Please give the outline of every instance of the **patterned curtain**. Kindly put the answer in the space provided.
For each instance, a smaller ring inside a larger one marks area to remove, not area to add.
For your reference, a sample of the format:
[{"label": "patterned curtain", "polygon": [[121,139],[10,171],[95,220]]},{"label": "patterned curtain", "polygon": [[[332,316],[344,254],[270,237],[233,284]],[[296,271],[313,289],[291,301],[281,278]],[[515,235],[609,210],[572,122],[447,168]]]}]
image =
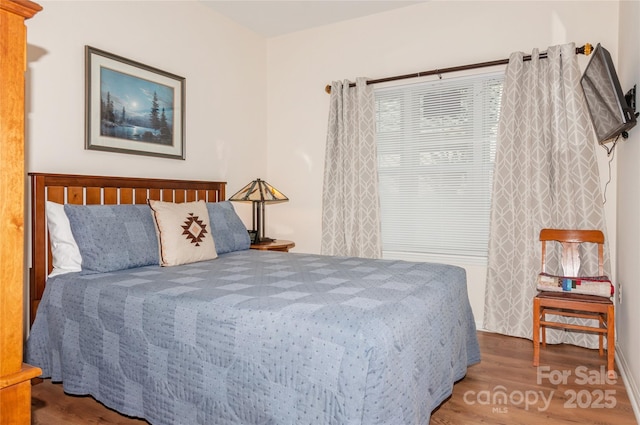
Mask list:
[{"label": "patterned curtain", "polygon": [[323,196],[322,231],[321,254],[351,256],[369,258],[381,258],[381,239],[377,168],[377,153],[375,135],[375,100],[372,87],[366,84],[366,78],[357,78],[355,87],[349,87],[349,82],[333,82],[331,87],[330,106],[325,157]]},{"label": "patterned curtain", "polygon": [[[512,53],[506,71],[498,133],[491,216],[487,284],[485,300],[484,328],[498,333],[532,339],[532,300],[536,293],[536,278],[540,270],[540,250],[539,231],[545,227],[592,229],[605,230],[604,214],[592,130],[580,83],[581,73],[575,53],[575,44],[549,47],[547,59],[538,59],[539,53],[537,49],[532,52],[532,61],[523,63],[523,53]],[[583,333],[547,330],[547,343],[564,342],[591,348],[597,346],[597,336]],[[583,265],[592,264],[594,269],[582,271],[587,274],[597,275],[597,255],[594,249],[586,252],[582,260]],[[605,248],[605,271],[608,271],[608,253]],[[548,271],[561,274],[561,270]]]}]

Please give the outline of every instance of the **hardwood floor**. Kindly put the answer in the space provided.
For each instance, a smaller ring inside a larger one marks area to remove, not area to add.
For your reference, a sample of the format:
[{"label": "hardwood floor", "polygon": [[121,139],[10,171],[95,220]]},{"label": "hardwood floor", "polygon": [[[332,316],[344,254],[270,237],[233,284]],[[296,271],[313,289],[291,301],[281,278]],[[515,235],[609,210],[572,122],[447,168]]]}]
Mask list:
[{"label": "hardwood floor", "polygon": [[[597,351],[569,345],[550,345],[541,349],[539,369],[532,366],[533,347],[530,340],[489,333],[478,332],[482,356],[480,363],[470,367],[465,378],[455,385],[452,396],[432,414],[431,424],[501,424],[536,425],[546,423],[553,425],[575,424],[622,425],[633,425],[637,424],[622,378],[618,376],[615,382],[606,379],[606,356],[600,357]],[[500,392],[507,395],[506,403],[501,404],[496,403]]]},{"label": "hardwood floor", "polygon": [[[622,379],[607,380],[605,370],[606,360],[595,351],[568,345],[551,345],[541,351],[541,368],[532,367],[532,343],[528,340],[482,332],[478,332],[482,356],[481,363],[471,366],[465,378],[455,384],[452,396],[433,412],[430,425],[467,425],[480,424],[531,425],[545,423],[552,425],[576,424],[621,425],[637,425]],[[61,385],[46,380],[32,388],[32,425],[143,425],[148,422],[119,415],[89,397],[65,396]]]}]

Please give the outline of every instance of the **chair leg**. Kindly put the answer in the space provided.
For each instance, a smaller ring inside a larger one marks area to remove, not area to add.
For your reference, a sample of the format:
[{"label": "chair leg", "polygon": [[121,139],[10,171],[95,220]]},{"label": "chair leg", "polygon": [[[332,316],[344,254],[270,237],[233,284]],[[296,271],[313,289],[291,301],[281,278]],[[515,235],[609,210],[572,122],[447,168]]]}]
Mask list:
[{"label": "chair leg", "polygon": [[[546,349],[546,329],[547,329],[546,325],[540,324],[541,336],[541,346]],[[538,319],[542,321],[546,320],[546,310],[544,307],[540,307],[539,311],[540,311],[539,315],[537,316],[541,319]]]},{"label": "chair leg", "polygon": [[600,357],[604,356],[604,336],[601,332],[599,335],[599,353]]},{"label": "chair leg", "polygon": [[[599,333],[599,355],[602,357],[604,354],[604,335],[603,333]],[[599,326],[601,329],[606,328],[605,318],[604,318],[602,314],[599,314],[598,320],[599,322]]]},{"label": "chair leg", "polygon": [[616,375],[614,367],[615,345],[615,315],[613,306],[609,306],[607,314],[607,362],[608,376],[615,379]]},{"label": "chair leg", "polygon": [[539,366],[540,339],[540,301],[538,298],[534,298],[533,305],[533,366]]}]

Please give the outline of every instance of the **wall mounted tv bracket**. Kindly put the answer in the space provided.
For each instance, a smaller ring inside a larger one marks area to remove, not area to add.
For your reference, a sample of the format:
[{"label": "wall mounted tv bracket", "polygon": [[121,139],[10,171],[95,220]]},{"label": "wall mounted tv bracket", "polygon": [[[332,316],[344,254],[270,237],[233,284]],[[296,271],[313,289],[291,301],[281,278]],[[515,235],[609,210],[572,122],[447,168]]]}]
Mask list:
[{"label": "wall mounted tv bracket", "polygon": [[[626,102],[628,106],[632,109],[637,119],[640,114],[640,113],[636,111],[636,85],[634,85],[624,96]],[[621,134],[624,139],[628,139],[628,133],[629,132],[625,131],[621,133]]]}]

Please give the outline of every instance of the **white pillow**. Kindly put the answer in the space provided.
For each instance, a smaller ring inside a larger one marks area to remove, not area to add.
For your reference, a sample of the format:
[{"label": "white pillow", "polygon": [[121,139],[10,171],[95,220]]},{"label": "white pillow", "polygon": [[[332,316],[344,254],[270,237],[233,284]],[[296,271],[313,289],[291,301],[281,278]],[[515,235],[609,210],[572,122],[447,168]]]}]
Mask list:
[{"label": "white pillow", "polygon": [[63,205],[46,200],[46,216],[52,253],[53,271],[48,275],[51,277],[62,274],[81,271],[82,258],[78,247],[72,233],[69,220],[65,213]]},{"label": "white pillow", "polygon": [[165,266],[170,266],[214,259],[218,256],[212,235],[208,212],[205,202],[201,201],[181,203],[174,203],[149,200],[149,205],[153,212],[157,230],[160,253],[160,265]]}]

